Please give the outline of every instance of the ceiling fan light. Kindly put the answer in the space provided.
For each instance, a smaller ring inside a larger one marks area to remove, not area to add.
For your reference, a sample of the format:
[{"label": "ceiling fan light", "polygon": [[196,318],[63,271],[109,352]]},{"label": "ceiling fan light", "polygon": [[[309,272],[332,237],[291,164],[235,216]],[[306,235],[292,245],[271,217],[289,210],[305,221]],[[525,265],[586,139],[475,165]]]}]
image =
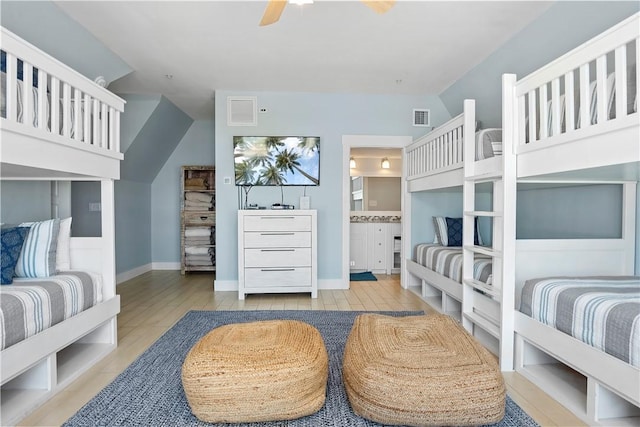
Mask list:
[{"label": "ceiling fan light", "polygon": [[381,168],[384,169],[389,169],[390,167],[390,163],[388,159],[386,157],[382,159],[381,164]]},{"label": "ceiling fan light", "polygon": [[349,164],[351,169],[356,168],[356,162],[354,158],[352,157],[351,156]]}]

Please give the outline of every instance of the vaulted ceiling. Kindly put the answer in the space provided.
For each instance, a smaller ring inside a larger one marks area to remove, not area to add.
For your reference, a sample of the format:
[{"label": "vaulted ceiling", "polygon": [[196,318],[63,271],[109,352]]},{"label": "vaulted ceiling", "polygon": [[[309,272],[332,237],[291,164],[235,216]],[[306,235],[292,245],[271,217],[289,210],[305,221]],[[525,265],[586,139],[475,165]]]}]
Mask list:
[{"label": "vaulted ceiling", "polygon": [[398,1],[390,11],[380,16],[358,1],[317,1],[305,6],[288,5],[278,23],[263,28],[258,25],[267,1],[56,1],[57,5],[126,62],[135,71],[109,85],[117,93],[162,94],[194,119],[210,118],[213,114],[215,90],[283,91],[398,94],[439,94],[550,7],[551,1]]}]

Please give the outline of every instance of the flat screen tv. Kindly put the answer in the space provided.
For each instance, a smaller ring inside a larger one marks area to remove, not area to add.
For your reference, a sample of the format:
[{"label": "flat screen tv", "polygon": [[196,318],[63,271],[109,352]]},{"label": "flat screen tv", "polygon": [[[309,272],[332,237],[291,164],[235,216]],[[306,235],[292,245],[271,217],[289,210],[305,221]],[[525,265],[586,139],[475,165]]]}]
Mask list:
[{"label": "flat screen tv", "polygon": [[320,160],[320,138],[304,136],[234,136],[235,184],[240,186],[319,186]]}]

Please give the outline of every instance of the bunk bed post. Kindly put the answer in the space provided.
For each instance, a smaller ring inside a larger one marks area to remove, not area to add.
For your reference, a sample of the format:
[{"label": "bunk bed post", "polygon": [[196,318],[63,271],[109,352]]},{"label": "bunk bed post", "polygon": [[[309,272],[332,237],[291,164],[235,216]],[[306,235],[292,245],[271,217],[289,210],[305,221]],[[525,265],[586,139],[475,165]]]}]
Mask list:
[{"label": "bunk bed post", "polygon": [[502,195],[502,216],[498,220],[502,234],[502,240],[499,244],[503,255],[501,266],[501,281],[502,291],[501,296],[500,363],[502,371],[512,371],[514,363],[514,333],[515,301],[515,264],[516,242],[516,208],[517,184],[515,143],[519,141],[518,128],[514,125],[516,121],[514,114],[521,114],[517,111],[518,105],[515,93],[516,74],[504,74],[502,80],[502,100],[503,152],[502,159],[503,163],[502,178],[503,182]]},{"label": "bunk bed post", "polygon": [[636,201],[637,181],[625,181],[623,184],[623,190],[622,211],[623,215],[622,222],[622,233],[621,237],[625,243],[625,258],[624,263],[627,274],[631,275],[635,274],[640,276],[640,265],[636,266],[634,257],[635,253],[636,219]]},{"label": "bunk bed post", "polygon": [[462,298],[462,325],[472,334],[474,334],[474,324],[468,315],[473,313],[474,301],[474,288],[464,284],[473,280],[474,253],[468,248],[474,244],[474,232],[475,234],[474,216],[468,213],[475,211],[475,181],[471,179],[474,177],[475,148],[475,100],[465,99],[463,106],[464,115],[463,132],[463,167],[464,171],[463,178],[463,241]]},{"label": "bunk bed post", "polygon": [[110,179],[101,180],[101,209],[102,231],[103,258],[102,263],[102,275],[104,282],[104,286],[105,298],[110,298],[116,295],[115,258],[115,218],[114,211],[115,207],[114,202],[114,181]]}]

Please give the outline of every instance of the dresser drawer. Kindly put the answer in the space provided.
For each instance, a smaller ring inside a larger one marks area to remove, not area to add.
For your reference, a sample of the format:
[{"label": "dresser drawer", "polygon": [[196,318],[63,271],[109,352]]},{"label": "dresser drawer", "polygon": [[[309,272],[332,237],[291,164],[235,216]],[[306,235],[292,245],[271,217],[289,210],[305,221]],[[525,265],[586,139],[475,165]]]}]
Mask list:
[{"label": "dresser drawer", "polygon": [[306,232],[271,231],[267,232],[244,232],[244,244],[245,248],[255,248],[290,247],[311,247],[311,232]]},{"label": "dresser drawer", "polygon": [[196,226],[210,226],[215,225],[215,212],[192,212],[188,213],[184,212],[183,215],[185,225]]},{"label": "dresser drawer", "polygon": [[307,267],[311,266],[311,248],[273,248],[271,249],[245,249],[245,267]]},{"label": "dresser drawer", "polygon": [[266,215],[262,216],[258,215],[254,216],[244,216],[244,231],[311,231],[311,216],[307,215],[284,215],[272,216]]},{"label": "dresser drawer", "polygon": [[311,267],[293,268],[268,268],[246,268],[244,271],[245,288],[276,287],[292,287],[311,286],[312,282],[311,277]]}]

